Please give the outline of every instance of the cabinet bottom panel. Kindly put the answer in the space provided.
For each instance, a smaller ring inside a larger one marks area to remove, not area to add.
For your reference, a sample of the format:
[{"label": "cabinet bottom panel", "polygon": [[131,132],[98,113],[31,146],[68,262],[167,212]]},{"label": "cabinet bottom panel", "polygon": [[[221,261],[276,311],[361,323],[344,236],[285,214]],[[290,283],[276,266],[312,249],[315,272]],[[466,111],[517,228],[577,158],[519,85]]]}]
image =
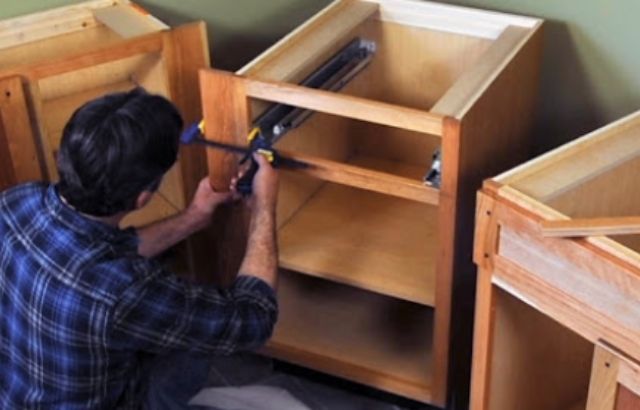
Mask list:
[{"label": "cabinet bottom panel", "polygon": [[280,316],[272,339],[266,349],[266,353],[277,358],[345,378],[389,392],[425,402],[431,400],[433,310],[430,308],[291,272],[282,271],[279,288]]}]

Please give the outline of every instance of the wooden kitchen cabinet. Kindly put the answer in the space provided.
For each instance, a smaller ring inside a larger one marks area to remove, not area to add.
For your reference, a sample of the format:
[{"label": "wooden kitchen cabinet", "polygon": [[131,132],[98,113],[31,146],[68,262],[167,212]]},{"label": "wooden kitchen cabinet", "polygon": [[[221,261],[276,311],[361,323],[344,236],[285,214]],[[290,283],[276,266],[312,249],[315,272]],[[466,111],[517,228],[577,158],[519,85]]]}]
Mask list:
[{"label": "wooden kitchen cabinet", "polygon": [[550,222],[582,218],[601,218],[637,216],[640,203],[637,187],[637,177],[640,164],[640,113],[635,113],[486,182],[478,195],[477,222],[474,258],[478,268],[478,279],[472,386],[472,410],[542,409],[603,410],[640,408],[640,343],[640,235],[565,237],[551,237],[543,234],[542,226]]},{"label": "wooden kitchen cabinet", "polygon": [[[17,183],[33,180],[57,180],[55,154],[58,148],[63,128],[73,112],[83,103],[109,92],[125,91],[140,86],[152,93],[164,95],[176,103],[188,123],[201,116],[197,70],[210,65],[204,22],[194,23],[171,29],[135,4],[125,0],[95,0],[74,5],[0,21],[0,157],[0,185],[4,188]],[[205,154],[201,151],[189,147],[181,150],[180,161],[166,176],[157,194],[146,208],[127,217],[123,225],[141,225],[174,214],[183,208],[194,191],[199,179],[207,173]]]},{"label": "wooden kitchen cabinet", "polygon": [[[281,276],[279,288],[280,316],[273,337],[265,351],[269,355],[423,402],[444,405],[451,392],[447,385],[451,374],[454,385],[464,387],[466,352],[463,339],[471,321],[469,309],[474,287],[471,256],[475,192],[482,179],[523,161],[528,155],[530,125],[537,90],[541,44],[541,20],[412,0],[336,1],[236,73],[202,70],[200,80],[207,139],[243,145],[254,121],[269,103],[282,103],[315,111],[312,117],[277,143],[279,151],[311,165],[305,169],[282,172],[278,219]],[[319,65],[356,37],[376,42],[377,51],[368,67],[338,92],[314,90],[297,85]],[[216,272],[234,276],[242,257],[245,238],[236,226],[246,219],[246,209],[229,208],[218,217],[225,228],[216,230],[217,252],[213,257]],[[212,149],[207,155],[213,185],[224,190],[237,169],[237,157]],[[425,186],[422,179],[431,166],[432,153],[441,145],[443,171],[441,188]]]}]

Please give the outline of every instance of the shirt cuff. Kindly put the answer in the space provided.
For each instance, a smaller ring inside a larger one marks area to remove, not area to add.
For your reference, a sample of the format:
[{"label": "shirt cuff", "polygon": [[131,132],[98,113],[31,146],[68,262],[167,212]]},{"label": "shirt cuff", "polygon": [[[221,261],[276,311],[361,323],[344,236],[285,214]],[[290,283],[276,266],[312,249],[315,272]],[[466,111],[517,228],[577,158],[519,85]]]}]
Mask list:
[{"label": "shirt cuff", "polygon": [[258,277],[245,275],[238,275],[231,289],[233,293],[235,293],[239,296],[247,296],[263,300],[267,307],[274,310],[277,310],[277,299],[275,290],[266,282]]}]

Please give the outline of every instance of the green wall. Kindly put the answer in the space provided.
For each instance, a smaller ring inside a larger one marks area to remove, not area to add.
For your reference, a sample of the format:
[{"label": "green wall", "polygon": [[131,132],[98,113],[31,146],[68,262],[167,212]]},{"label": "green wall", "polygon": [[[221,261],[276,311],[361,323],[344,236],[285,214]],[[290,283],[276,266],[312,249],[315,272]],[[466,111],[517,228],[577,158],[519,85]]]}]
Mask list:
[{"label": "green wall", "polygon": [[[537,16],[547,19],[545,30],[545,48],[536,131],[535,147],[538,152],[548,149],[640,108],[640,53],[635,42],[640,40],[637,18],[640,14],[640,0],[441,0],[445,2]],[[139,2],[158,17],[171,24],[200,19],[207,20],[214,66],[226,69],[237,69],[307,18],[327,4],[330,0],[140,0]],[[46,8],[78,2],[73,0],[29,0],[15,1],[3,0],[0,17],[5,18]]]},{"label": "green wall", "polygon": [[640,41],[640,26],[637,21],[640,14],[640,1],[636,0],[444,0],[444,2],[536,16],[546,19],[545,46],[536,131],[536,147],[538,152],[567,141],[634,111],[640,109],[640,55],[636,41]]}]

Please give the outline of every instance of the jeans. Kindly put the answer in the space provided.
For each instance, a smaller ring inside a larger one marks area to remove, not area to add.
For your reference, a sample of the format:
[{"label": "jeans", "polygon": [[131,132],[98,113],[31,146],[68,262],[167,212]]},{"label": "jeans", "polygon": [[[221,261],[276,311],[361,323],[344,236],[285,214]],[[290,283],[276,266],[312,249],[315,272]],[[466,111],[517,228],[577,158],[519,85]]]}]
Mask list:
[{"label": "jeans", "polygon": [[187,404],[191,398],[206,385],[211,364],[212,357],[205,354],[189,352],[174,352],[166,355],[150,357],[143,361],[142,380],[143,410],[171,410],[194,409],[199,407],[191,407]]}]

